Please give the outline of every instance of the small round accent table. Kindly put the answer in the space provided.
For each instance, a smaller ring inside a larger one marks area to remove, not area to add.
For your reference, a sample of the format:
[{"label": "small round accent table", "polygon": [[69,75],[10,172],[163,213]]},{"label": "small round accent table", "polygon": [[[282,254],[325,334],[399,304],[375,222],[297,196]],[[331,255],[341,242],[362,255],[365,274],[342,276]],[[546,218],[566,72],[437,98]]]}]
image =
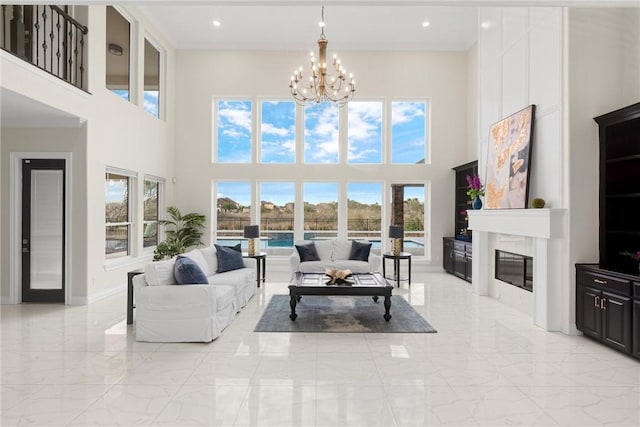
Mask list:
[{"label": "small round accent table", "polygon": [[[395,281],[398,287],[400,286],[400,281],[407,281],[409,286],[411,285],[411,263],[412,253],[402,252],[395,256],[392,252],[384,252],[383,255],[383,275],[386,279],[390,279]],[[400,260],[408,260],[408,276],[405,278],[401,278],[400,273]],[[386,263],[387,259],[392,259],[394,266],[394,273],[392,277],[386,277]]]},{"label": "small round accent table", "polygon": [[251,258],[256,260],[256,267],[257,267],[256,271],[257,275],[257,287],[260,287],[261,282],[265,283],[266,267],[266,259],[267,253],[263,252],[258,252],[250,256],[247,252],[243,252],[242,255],[243,258]]}]

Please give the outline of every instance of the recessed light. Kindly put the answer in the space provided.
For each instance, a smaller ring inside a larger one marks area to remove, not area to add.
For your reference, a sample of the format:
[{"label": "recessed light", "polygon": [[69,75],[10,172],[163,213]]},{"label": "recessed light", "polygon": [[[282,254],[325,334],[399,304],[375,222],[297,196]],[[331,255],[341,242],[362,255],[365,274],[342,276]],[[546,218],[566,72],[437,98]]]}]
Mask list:
[{"label": "recessed light", "polygon": [[430,26],[430,22],[428,21],[423,21],[422,23],[422,27],[425,28]]},{"label": "recessed light", "polygon": [[218,27],[222,26],[221,25],[221,22],[217,20],[215,20],[212,22],[213,26]]}]

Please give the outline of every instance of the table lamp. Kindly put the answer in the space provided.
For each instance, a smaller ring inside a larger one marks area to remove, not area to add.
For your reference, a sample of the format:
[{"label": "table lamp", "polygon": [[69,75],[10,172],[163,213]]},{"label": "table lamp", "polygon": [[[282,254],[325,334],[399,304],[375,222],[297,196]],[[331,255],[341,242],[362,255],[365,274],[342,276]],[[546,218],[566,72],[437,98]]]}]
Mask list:
[{"label": "table lamp", "polygon": [[393,238],[393,255],[399,255],[401,251],[401,240],[404,236],[404,231],[403,226],[389,225],[389,238]]},{"label": "table lamp", "polygon": [[244,238],[248,238],[248,255],[251,256],[255,255],[256,252],[255,247],[255,239],[259,238],[259,234],[260,234],[258,225],[250,225],[244,227]]}]

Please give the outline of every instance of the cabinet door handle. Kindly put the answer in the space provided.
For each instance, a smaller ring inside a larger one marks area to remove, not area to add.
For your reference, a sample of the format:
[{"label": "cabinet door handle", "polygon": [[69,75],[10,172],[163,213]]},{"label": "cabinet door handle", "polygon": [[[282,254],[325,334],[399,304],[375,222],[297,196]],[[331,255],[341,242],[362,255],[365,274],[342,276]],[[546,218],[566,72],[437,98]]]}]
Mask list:
[{"label": "cabinet door handle", "polygon": [[594,300],[594,304],[595,308],[599,308],[599,301],[600,297],[599,296],[595,296]]},{"label": "cabinet door handle", "polygon": [[600,307],[602,310],[606,310],[606,307],[605,302],[607,300],[603,297],[600,302]]},{"label": "cabinet door handle", "polygon": [[605,285],[607,284],[607,281],[605,280],[594,279],[594,282],[597,283]]}]

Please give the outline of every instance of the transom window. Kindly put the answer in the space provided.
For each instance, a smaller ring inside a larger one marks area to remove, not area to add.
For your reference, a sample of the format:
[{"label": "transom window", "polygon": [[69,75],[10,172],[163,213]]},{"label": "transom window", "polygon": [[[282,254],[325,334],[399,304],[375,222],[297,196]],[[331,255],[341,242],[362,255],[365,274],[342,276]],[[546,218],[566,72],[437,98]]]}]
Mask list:
[{"label": "transom window", "polygon": [[383,104],[381,101],[361,102],[352,102],[348,103],[348,163],[357,164],[378,164],[382,162],[382,122]]},{"label": "transom window", "polygon": [[339,107],[333,103],[319,103],[306,106],[304,110],[305,117],[304,122],[304,162],[309,164],[320,163],[338,163],[339,155]]},{"label": "transom window", "polygon": [[392,151],[391,161],[395,164],[405,164],[428,163],[426,158],[427,136],[427,106],[426,102],[418,101],[395,101],[391,103],[392,139],[391,147]]},{"label": "transom window", "polygon": [[221,163],[252,163],[252,105],[251,101],[227,100],[221,100],[216,103],[217,131],[217,161]]},{"label": "transom window", "polygon": [[296,158],[295,153],[295,146],[296,142],[295,131],[295,103],[292,101],[263,101],[261,104],[261,121],[260,125],[261,153],[260,161],[263,163],[286,163],[290,164],[295,163]]}]

